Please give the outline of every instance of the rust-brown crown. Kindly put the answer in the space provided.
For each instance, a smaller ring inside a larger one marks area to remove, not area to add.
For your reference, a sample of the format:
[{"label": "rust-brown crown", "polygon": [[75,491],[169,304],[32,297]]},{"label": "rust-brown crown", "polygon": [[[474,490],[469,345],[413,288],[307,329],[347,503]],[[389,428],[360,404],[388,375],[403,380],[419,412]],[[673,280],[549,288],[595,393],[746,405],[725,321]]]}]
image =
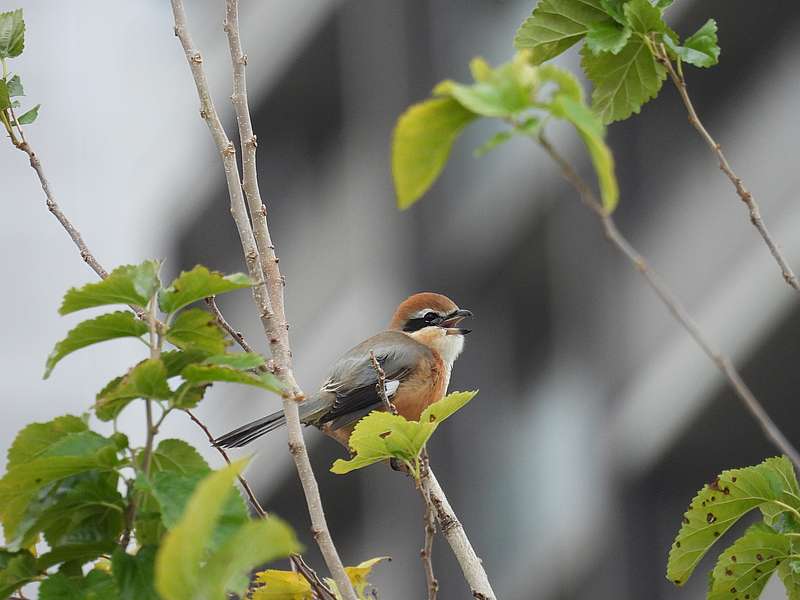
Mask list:
[{"label": "rust-brown crown", "polygon": [[[427,313],[431,312],[441,316],[449,315],[458,310],[458,306],[449,298],[441,294],[430,292],[423,292],[412,295],[401,303],[396,310],[390,324],[390,329],[404,330],[408,328],[409,323],[419,320],[420,324],[424,323],[425,317]],[[412,329],[417,329],[420,327],[415,327]]]}]

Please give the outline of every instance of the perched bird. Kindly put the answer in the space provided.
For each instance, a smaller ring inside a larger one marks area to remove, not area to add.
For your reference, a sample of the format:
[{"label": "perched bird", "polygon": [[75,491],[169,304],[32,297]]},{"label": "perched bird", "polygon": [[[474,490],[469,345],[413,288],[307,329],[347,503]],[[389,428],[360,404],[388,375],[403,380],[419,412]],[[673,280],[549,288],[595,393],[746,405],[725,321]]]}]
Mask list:
[{"label": "perched bird", "polygon": [[[370,357],[373,352],[385,375],[386,395],[401,415],[410,420],[418,420],[422,411],[430,404],[441,399],[447,390],[453,364],[463,349],[465,336],[471,330],[458,327],[463,318],[473,316],[469,310],[460,309],[451,299],[439,294],[427,292],[412,295],[398,306],[390,323],[390,328],[360,343],[336,361],[318,392],[299,403],[300,420],[306,425],[314,425],[346,447],[352,430],[359,419],[374,410],[383,410],[384,406],[378,391],[378,375]],[[285,424],[284,412],[278,411],[236,429],[216,439],[215,444],[224,448],[240,447]]]}]

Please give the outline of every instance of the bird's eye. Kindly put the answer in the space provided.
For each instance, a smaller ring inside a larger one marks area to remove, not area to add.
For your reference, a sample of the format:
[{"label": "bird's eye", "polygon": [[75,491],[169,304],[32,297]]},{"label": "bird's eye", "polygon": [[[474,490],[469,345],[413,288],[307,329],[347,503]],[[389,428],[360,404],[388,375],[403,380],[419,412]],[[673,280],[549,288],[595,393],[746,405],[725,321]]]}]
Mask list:
[{"label": "bird's eye", "polygon": [[427,323],[431,323],[435,322],[438,318],[437,314],[433,312],[429,312],[424,315],[424,319]]}]

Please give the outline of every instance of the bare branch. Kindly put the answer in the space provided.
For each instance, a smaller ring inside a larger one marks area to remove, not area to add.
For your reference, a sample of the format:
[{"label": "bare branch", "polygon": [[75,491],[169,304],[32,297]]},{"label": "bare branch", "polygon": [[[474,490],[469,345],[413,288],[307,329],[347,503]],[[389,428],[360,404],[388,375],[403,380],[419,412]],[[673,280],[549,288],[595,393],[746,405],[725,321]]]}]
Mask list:
[{"label": "bare branch", "polygon": [[421,480],[423,492],[429,497],[442,533],[449,544],[461,568],[465,579],[470,587],[473,598],[477,600],[497,600],[480,559],[475,552],[461,524],[448,501],[432,470],[428,468],[426,476]]},{"label": "bare branch", "polygon": [[676,71],[663,45],[657,47],[657,60],[666,67],[672,81],[676,88],[687,111],[689,122],[706,143],[718,161],[720,170],[726,175],[733,185],[738,195],[748,208],[751,223],[758,231],[780,269],[783,277],[787,284],[796,290],[800,292],[800,282],[766,226],[761,215],[759,206],[751,193],[745,186],[741,178],[734,172],[725,155],[720,144],[715,140],[702,123],[688,93],[687,85],[682,73]]},{"label": "bare branch", "polygon": [[[231,203],[231,211],[239,233],[250,277],[256,282],[253,295],[260,315],[263,329],[269,342],[275,368],[275,374],[281,378],[288,391],[282,403],[287,425],[288,443],[305,495],[312,526],[312,532],[330,572],[345,600],[357,600],[355,592],[331,538],[316,481],[305,444],[297,404],[304,396],[295,379],[292,370],[292,358],[283,303],[283,280],[269,235],[263,203],[257,197],[258,209],[253,215],[260,237],[256,240],[247,213],[233,145],[225,133],[213,104],[203,67],[203,60],[191,37],[182,0],[171,0],[176,34],[180,41],[193,76],[201,106],[201,115],[206,122],[222,157]],[[229,1],[226,12],[226,29],[232,54],[236,92],[244,92],[244,56],[242,52],[238,23],[238,2]],[[252,162],[248,167],[246,185],[252,198],[256,201],[257,185],[255,178],[255,143],[250,126],[241,137],[241,143],[252,146],[245,151]],[[241,128],[244,120],[249,124],[246,96],[242,96],[237,108],[237,116]]]},{"label": "bare branch", "polygon": [[[433,542],[436,531],[436,520],[434,506],[430,497],[420,485],[420,493],[422,497],[425,509],[423,518],[424,528],[424,545],[420,552],[420,556],[422,561],[427,583],[427,596],[428,600],[436,600],[438,595],[439,585],[434,573],[432,561],[432,554]],[[428,459],[427,450],[423,450],[422,455],[422,479],[427,477],[430,469]]]},{"label": "bare branch", "polygon": [[712,344],[701,331],[692,317],[640,254],[636,251],[618,230],[612,217],[603,210],[601,203],[589,186],[557,151],[543,135],[538,140],[546,152],[559,166],[564,177],[579,193],[582,203],[595,213],[601,221],[606,237],[633,265],[677,321],[689,334],[695,342],[712,361],[759,425],[766,436],[778,450],[787,456],[800,469],[800,455],[770,417],[736,370],[731,360]]},{"label": "bare branch", "polygon": [[103,279],[107,277],[108,273],[96,259],[84,241],[82,235],[61,210],[55,198],[38,157],[26,141],[15,145],[28,155],[31,166],[36,173],[46,197],[47,208],[57,219],[73,241],[79,250],[81,258]]}]

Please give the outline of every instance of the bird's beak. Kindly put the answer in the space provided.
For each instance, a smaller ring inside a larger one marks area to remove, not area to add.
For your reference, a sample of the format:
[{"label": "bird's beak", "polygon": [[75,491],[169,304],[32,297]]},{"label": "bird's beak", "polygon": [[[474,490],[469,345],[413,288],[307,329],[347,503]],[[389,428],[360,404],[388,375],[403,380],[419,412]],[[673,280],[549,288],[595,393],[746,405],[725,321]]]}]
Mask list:
[{"label": "bird's beak", "polygon": [[446,331],[447,335],[466,335],[472,331],[470,329],[458,328],[457,325],[465,318],[473,316],[471,311],[464,309],[458,309],[449,314],[440,324]]},{"label": "bird's beak", "polygon": [[446,335],[466,335],[471,333],[472,329],[458,328],[445,328]]},{"label": "bird's beak", "polygon": [[474,315],[471,311],[464,309],[458,309],[449,314],[444,318],[440,324],[441,327],[445,328],[449,328],[454,327],[460,323],[464,318],[471,317]]}]

